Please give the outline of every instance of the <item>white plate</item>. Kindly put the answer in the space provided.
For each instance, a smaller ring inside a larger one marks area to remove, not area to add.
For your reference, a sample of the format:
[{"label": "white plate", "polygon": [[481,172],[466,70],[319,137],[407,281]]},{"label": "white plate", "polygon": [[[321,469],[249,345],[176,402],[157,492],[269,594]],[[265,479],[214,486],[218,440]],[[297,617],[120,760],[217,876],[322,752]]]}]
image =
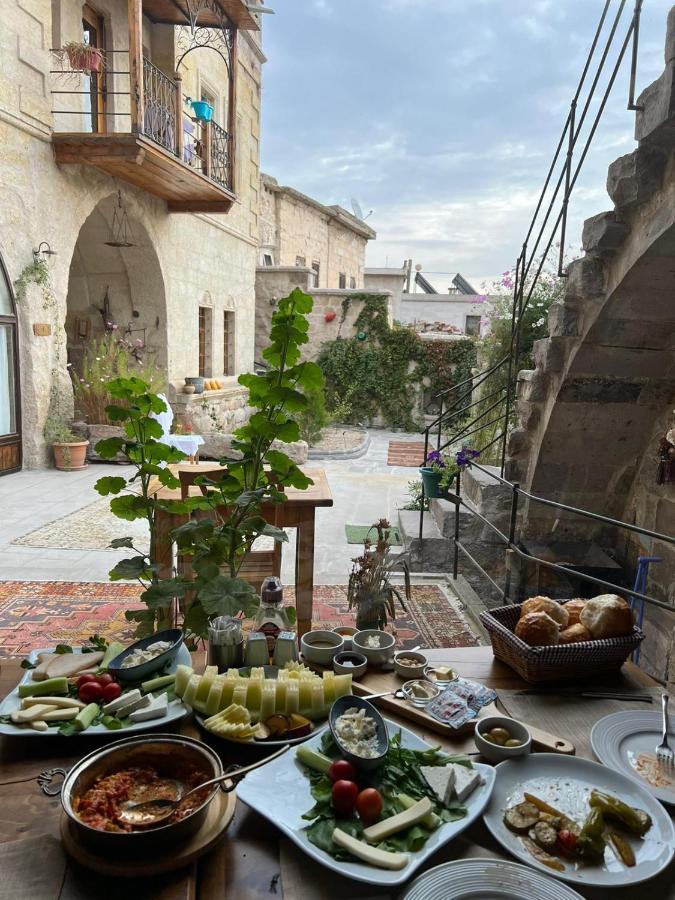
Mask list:
[{"label": "white plate", "polygon": [[[166,715],[162,718],[133,724],[121,729],[111,730],[100,724],[92,726],[73,737],[99,735],[104,735],[111,738],[120,739],[128,735],[149,730],[179,720],[188,714],[189,710],[182,702],[170,704]],[[22,728],[11,723],[7,724],[0,723],[0,734],[13,736],[46,738],[59,736],[57,728],[51,728],[46,732],[39,732],[29,728]],[[0,702],[0,716],[8,715],[20,708],[21,704],[17,687]],[[166,674],[173,674],[179,664],[192,666],[191,655],[182,643],[173,662],[166,670]],[[50,652],[50,648],[33,650],[28,657],[30,662],[36,663],[38,654],[44,652]],[[21,680],[21,684],[31,681],[31,671],[27,670]],[[151,678],[158,677],[161,673],[152,673]]]},{"label": "white plate", "polygon": [[[665,803],[675,804],[675,768],[667,775],[662,769],[656,773],[670,781],[670,785],[655,786],[636,770],[635,766],[639,759],[646,756],[647,770],[652,771],[651,760],[656,770],[655,747],[662,742],[662,717],[660,713],[634,710],[628,710],[606,716],[595,724],[591,732],[591,742],[594,753],[604,765],[615,771],[620,771],[636,780],[655,797]],[[675,747],[675,736],[669,734],[670,745]]]},{"label": "white plate", "polygon": [[[653,877],[668,865],[674,855],[675,831],[672,821],[662,806],[636,781],[589,760],[557,754],[537,754],[501,762],[496,768],[496,781],[490,804],[484,816],[485,823],[497,840],[511,853],[527,864],[553,877],[587,886],[615,887],[639,883]],[[631,805],[643,809],[652,817],[652,828],[643,839],[629,838],[636,857],[636,866],[629,868],[623,865],[610,848],[606,849],[604,863],[575,867],[575,863],[565,862],[565,872],[556,872],[539,863],[523,846],[519,836],[510,831],[503,823],[503,815],[506,808],[522,801],[524,791],[535,794],[581,824],[589,810],[588,798],[593,787],[614,795]]]},{"label": "white plate", "polygon": [[[463,819],[441,825],[430,837],[422,850],[409,854],[410,861],[402,870],[394,871],[377,868],[364,863],[338,861],[308,840],[305,829],[311,823],[301,817],[315,804],[310,792],[310,783],[291,751],[248,774],[237,787],[238,798],[271,821],[312,858],[338,873],[363,882],[380,886],[401,884],[409,878],[421,864],[442,846],[466,829],[482,812],[489,799],[495,776],[493,767],[473,763],[485,781],[467,799],[467,814]],[[425,750],[431,747],[412,732],[385,719],[390,736],[402,731],[402,746],[412,749]],[[306,745],[316,749],[320,744],[322,731],[313,735]]]},{"label": "white plate", "polygon": [[583,900],[580,894],[563,884],[519,864],[492,858],[473,858],[444,863],[420,875],[408,888],[399,900],[479,900],[575,900]]}]

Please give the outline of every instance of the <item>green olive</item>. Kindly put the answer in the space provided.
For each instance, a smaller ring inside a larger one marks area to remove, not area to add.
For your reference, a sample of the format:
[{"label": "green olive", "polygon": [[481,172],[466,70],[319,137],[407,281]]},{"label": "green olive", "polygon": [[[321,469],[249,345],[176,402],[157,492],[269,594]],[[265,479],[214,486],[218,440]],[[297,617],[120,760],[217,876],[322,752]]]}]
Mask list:
[{"label": "green olive", "polygon": [[522,742],[520,740],[513,738],[508,739],[504,744],[505,747],[516,747],[521,746]]},{"label": "green olive", "polygon": [[488,739],[499,745],[504,745],[511,737],[510,733],[506,729],[499,727],[495,727],[488,732],[489,737]]}]

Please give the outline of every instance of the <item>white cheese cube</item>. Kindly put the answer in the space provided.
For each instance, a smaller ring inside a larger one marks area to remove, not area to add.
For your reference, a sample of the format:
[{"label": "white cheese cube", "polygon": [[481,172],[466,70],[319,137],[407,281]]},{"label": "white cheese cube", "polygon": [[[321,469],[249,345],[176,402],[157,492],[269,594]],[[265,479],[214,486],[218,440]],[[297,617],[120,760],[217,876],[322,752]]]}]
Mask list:
[{"label": "white cheese cube", "polygon": [[132,711],[129,715],[130,722],[141,722],[163,717],[167,714],[168,704],[167,693],[163,693],[153,699],[149,705],[143,708]]},{"label": "white cheese cube", "polygon": [[455,775],[454,790],[460,803],[465,801],[480,783],[480,775],[478,771],[456,763],[451,763],[448,767],[454,770]]},{"label": "white cheese cube", "polygon": [[455,771],[449,766],[422,766],[420,770],[424,778],[437,796],[441,804],[447,805],[451,799],[455,782]]},{"label": "white cheese cube", "polygon": [[141,697],[141,691],[138,689],[134,689],[120,695],[117,699],[111,701],[103,706],[103,712],[106,714],[113,714]]},{"label": "white cheese cube", "polygon": [[117,717],[121,719],[125,718],[135,711],[149,706],[151,701],[151,695],[145,695],[118,709],[116,713]]}]

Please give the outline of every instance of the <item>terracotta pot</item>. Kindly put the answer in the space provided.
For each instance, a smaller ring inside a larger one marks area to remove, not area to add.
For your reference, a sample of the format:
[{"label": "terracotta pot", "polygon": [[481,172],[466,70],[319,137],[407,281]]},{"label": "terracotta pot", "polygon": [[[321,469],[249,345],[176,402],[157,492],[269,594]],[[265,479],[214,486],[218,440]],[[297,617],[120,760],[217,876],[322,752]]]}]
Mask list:
[{"label": "terracotta pot", "polygon": [[72,70],[96,73],[100,71],[102,60],[100,54],[92,50],[78,50],[73,48],[67,51],[69,62]]},{"label": "terracotta pot", "polygon": [[87,467],[86,458],[86,452],[89,445],[89,441],[83,441],[81,442],[66,443],[56,442],[52,443],[56,468],[63,471],[72,471],[81,470]]}]

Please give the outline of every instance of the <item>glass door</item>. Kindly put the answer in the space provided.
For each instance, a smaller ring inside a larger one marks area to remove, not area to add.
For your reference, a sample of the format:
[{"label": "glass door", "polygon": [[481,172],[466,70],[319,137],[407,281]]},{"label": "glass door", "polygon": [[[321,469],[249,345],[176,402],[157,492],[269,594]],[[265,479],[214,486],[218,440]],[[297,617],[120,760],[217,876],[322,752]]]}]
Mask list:
[{"label": "glass door", "polygon": [[10,287],[10,282],[3,264],[0,259],[0,475],[21,469],[20,405],[18,351],[17,344],[17,324],[14,303]]},{"label": "glass door", "polygon": [[[105,70],[104,65],[96,72],[91,72],[88,77],[89,93],[85,98],[87,130],[96,133],[104,133],[106,129],[106,107]],[[83,44],[105,50],[104,37],[104,20],[98,13],[85,3],[82,14]]]}]

